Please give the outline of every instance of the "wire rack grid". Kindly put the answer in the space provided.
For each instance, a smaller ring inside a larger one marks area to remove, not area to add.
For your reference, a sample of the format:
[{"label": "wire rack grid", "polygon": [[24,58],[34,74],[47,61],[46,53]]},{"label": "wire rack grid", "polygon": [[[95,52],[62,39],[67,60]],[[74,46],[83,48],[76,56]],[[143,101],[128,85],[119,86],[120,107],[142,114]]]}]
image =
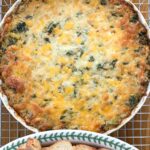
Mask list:
[{"label": "wire rack grid", "polygon": [[[118,131],[112,134],[111,135],[129,143],[135,146],[141,150],[150,150],[150,95],[142,108],[134,118],[128,123]],[[0,146],[1,146],[13,140],[26,135],[30,134],[31,132],[26,129],[11,116],[5,108],[0,101]],[[132,0],[135,4],[140,10],[144,16],[150,27],[150,0]],[[0,20],[4,16],[7,11],[12,5],[16,0],[0,0]]]}]

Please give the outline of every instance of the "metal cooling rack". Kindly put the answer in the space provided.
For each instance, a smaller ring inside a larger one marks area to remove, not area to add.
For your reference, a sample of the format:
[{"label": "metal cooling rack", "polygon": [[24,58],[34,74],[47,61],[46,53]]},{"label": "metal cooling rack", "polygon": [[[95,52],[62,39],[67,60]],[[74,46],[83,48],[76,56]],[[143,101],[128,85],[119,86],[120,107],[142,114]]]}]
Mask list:
[{"label": "metal cooling rack", "polygon": [[[141,150],[150,150],[150,95],[145,104],[135,117],[128,123],[118,131],[114,133],[111,135],[129,143],[135,146]],[[7,111],[1,103],[1,100],[0,103],[0,146],[1,146],[17,138],[30,134],[31,132],[26,129],[19,123],[14,119],[12,117]],[[150,27],[150,0],[132,0],[139,9],[140,9],[149,25]],[[2,18],[8,9],[9,8],[10,8],[15,1],[16,0],[0,0],[0,19],[2,19]]]}]

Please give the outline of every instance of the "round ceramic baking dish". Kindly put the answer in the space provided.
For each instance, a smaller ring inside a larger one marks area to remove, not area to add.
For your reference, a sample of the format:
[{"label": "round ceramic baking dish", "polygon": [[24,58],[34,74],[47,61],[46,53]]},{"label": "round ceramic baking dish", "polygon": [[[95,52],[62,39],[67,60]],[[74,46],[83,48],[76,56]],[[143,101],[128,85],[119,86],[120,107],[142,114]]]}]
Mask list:
[{"label": "round ceramic baking dish", "polygon": [[[129,116],[121,122],[121,124],[115,128],[111,129],[104,133],[105,134],[109,134],[113,132],[118,130],[119,129],[132,119],[137,113],[141,108],[145,102],[150,92],[150,82],[147,89],[147,90],[145,94],[141,99],[138,104],[133,110],[130,115],[131,116]],[[7,110],[8,110],[13,117],[25,127],[30,130],[34,132],[39,132],[39,130],[31,126],[27,125],[25,121],[17,114],[13,108],[9,105],[7,97],[3,92],[0,92],[0,98],[2,101]],[[147,30],[147,35],[150,40],[150,31],[148,26],[143,16],[136,6],[130,1],[129,0],[125,0],[126,2],[132,6],[134,10],[138,13],[140,21]],[[17,0],[14,4],[9,10],[4,17],[0,24],[0,30],[3,30],[4,25],[6,21],[6,19],[11,13],[15,12],[15,11],[22,1],[23,0]],[[2,85],[2,82],[1,83]]]}]

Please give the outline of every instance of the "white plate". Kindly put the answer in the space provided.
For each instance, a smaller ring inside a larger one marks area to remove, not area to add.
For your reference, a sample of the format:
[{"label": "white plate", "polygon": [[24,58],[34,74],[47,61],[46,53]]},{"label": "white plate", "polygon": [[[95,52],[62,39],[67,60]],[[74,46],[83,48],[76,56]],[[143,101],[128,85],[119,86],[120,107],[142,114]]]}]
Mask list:
[{"label": "white plate", "polygon": [[42,144],[43,145],[48,145],[60,140],[67,140],[72,142],[73,143],[82,143],[97,147],[103,147],[108,148],[112,150],[138,150],[138,149],[118,139],[102,134],[91,132],[79,130],[55,130],[53,131],[49,131],[36,133],[31,135],[20,138],[0,148],[0,150],[15,150],[21,145],[25,143],[26,143],[27,139],[31,138],[35,138],[39,140]]}]

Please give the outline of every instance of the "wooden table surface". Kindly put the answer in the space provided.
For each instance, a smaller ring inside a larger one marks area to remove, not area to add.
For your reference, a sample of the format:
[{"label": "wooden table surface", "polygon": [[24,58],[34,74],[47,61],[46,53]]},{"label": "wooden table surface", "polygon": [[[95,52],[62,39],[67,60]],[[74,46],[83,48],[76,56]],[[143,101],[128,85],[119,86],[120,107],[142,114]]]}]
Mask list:
[{"label": "wooden table surface", "polygon": [[[139,113],[135,116],[133,120],[128,123],[122,128],[118,131],[110,135],[121,139],[125,141],[138,147],[139,149],[144,150],[150,150],[150,98],[148,98],[147,101]],[[1,133],[2,135],[0,140],[0,144],[3,145],[19,137],[21,137],[31,133],[31,132],[25,129],[20,123],[16,122],[16,120],[12,118],[3,106],[1,108],[2,113],[1,120]],[[141,0],[142,3],[140,9],[144,16],[146,20],[150,19],[149,17],[148,19],[148,7],[150,7],[150,5],[148,5],[148,0]],[[8,8],[8,7],[6,4],[7,1],[7,4],[13,3],[15,0],[2,0],[3,7],[2,8],[2,14],[4,15]],[[140,0],[132,0],[139,8]]]}]

